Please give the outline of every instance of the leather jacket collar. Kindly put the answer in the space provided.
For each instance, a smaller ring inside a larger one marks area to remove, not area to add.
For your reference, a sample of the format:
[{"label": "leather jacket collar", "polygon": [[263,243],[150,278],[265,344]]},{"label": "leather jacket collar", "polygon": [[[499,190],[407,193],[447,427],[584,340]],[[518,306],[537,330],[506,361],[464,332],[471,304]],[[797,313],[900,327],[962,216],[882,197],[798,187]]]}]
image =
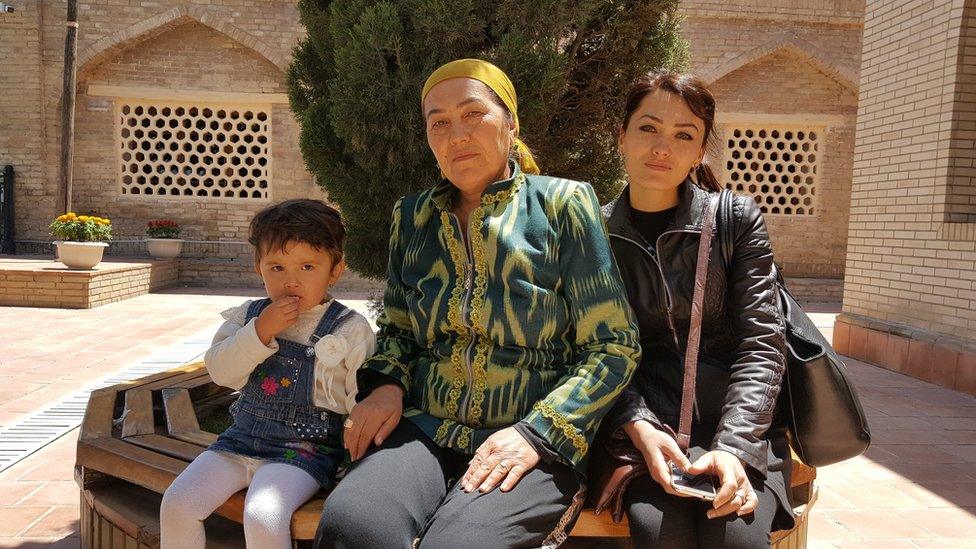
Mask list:
[{"label": "leather jacket collar", "polygon": [[[668,230],[696,231],[700,233],[703,215],[707,202],[713,194],[699,187],[687,178],[679,187],[679,201],[672,225],[669,225]],[[639,234],[633,226],[631,219],[632,208],[629,195],[630,185],[627,185],[616,200],[604,206],[604,212],[608,217],[607,221],[608,231],[612,234],[632,239],[640,239]]]}]

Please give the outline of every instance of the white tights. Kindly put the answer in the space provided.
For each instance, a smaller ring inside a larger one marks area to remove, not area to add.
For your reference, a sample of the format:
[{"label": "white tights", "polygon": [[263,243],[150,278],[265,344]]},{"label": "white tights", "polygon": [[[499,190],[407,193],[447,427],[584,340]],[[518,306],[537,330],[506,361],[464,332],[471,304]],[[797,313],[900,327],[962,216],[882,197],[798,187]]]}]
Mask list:
[{"label": "white tights", "polygon": [[308,472],[295,466],[213,451],[206,451],[200,455],[177,477],[164,494],[160,511],[161,549],[205,549],[205,533],[202,521],[236,492],[248,487],[245,501],[243,523],[247,548],[291,549],[290,523],[293,512],[319,490],[319,484]]}]

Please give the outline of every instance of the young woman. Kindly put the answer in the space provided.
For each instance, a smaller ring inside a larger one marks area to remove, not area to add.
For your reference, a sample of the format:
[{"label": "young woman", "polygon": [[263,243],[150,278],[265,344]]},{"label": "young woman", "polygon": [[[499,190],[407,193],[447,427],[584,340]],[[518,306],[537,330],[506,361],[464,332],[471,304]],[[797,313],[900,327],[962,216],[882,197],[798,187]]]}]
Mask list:
[{"label": "young woman", "polygon": [[[628,96],[618,142],[629,184],[617,201],[608,208],[611,245],[639,325],[643,355],[632,382],[603,422],[603,439],[612,453],[631,445],[642,453],[650,474],[631,481],[622,499],[637,547],[768,547],[770,530],[791,527],[793,520],[787,494],[790,459],[784,429],[776,423],[775,406],[785,365],[784,325],[775,300],[773,255],[759,206],[746,196],[734,198],[731,258],[723,258],[717,239],[713,241],[702,318],[702,332],[697,374],[696,403],[689,456],[683,455],[674,438],[680,411],[684,362],[704,206],[723,188],[703,161],[715,120],[715,101],[703,82],[691,76],[656,72],[637,80]],[[714,502],[679,496],[670,486],[669,460],[691,473],[716,475],[720,487]]]}]

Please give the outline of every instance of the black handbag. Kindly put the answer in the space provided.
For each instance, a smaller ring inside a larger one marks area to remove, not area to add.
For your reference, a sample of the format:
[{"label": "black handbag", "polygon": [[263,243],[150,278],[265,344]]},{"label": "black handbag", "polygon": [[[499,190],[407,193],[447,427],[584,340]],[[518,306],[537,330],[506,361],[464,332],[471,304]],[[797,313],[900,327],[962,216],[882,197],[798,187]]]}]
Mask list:
[{"label": "black handbag", "polygon": [[[871,439],[870,431],[856,391],[843,362],[788,290],[778,268],[776,268],[776,286],[780,308],[786,323],[787,365],[779,400],[780,409],[785,414],[791,447],[802,462],[815,467],[833,464],[862,454],[869,446]],[[733,193],[727,189],[722,191],[717,215],[722,256],[728,271],[733,253]]]}]

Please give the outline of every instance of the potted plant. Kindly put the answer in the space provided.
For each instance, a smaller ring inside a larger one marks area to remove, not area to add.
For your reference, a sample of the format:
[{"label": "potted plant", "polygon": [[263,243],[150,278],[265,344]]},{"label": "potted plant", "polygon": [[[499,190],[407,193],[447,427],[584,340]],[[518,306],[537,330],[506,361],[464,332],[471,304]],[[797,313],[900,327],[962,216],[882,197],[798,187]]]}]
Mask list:
[{"label": "potted plant", "polygon": [[146,228],[148,250],[151,256],[158,259],[172,259],[179,256],[182,248],[183,240],[178,238],[181,232],[181,228],[177,222],[167,219],[149,221]]},{"label": "potted plant", "polygon": [[107,241],[111,240],[111,221],[107,219],[92,215],[77,215],[73,212],[69,212],[56,218],[49,226],[51,236],[57,239],[54,243],[57,247],[58,260],[70,269],[91,269],[101,261],[105,249],[108,245]]}]

